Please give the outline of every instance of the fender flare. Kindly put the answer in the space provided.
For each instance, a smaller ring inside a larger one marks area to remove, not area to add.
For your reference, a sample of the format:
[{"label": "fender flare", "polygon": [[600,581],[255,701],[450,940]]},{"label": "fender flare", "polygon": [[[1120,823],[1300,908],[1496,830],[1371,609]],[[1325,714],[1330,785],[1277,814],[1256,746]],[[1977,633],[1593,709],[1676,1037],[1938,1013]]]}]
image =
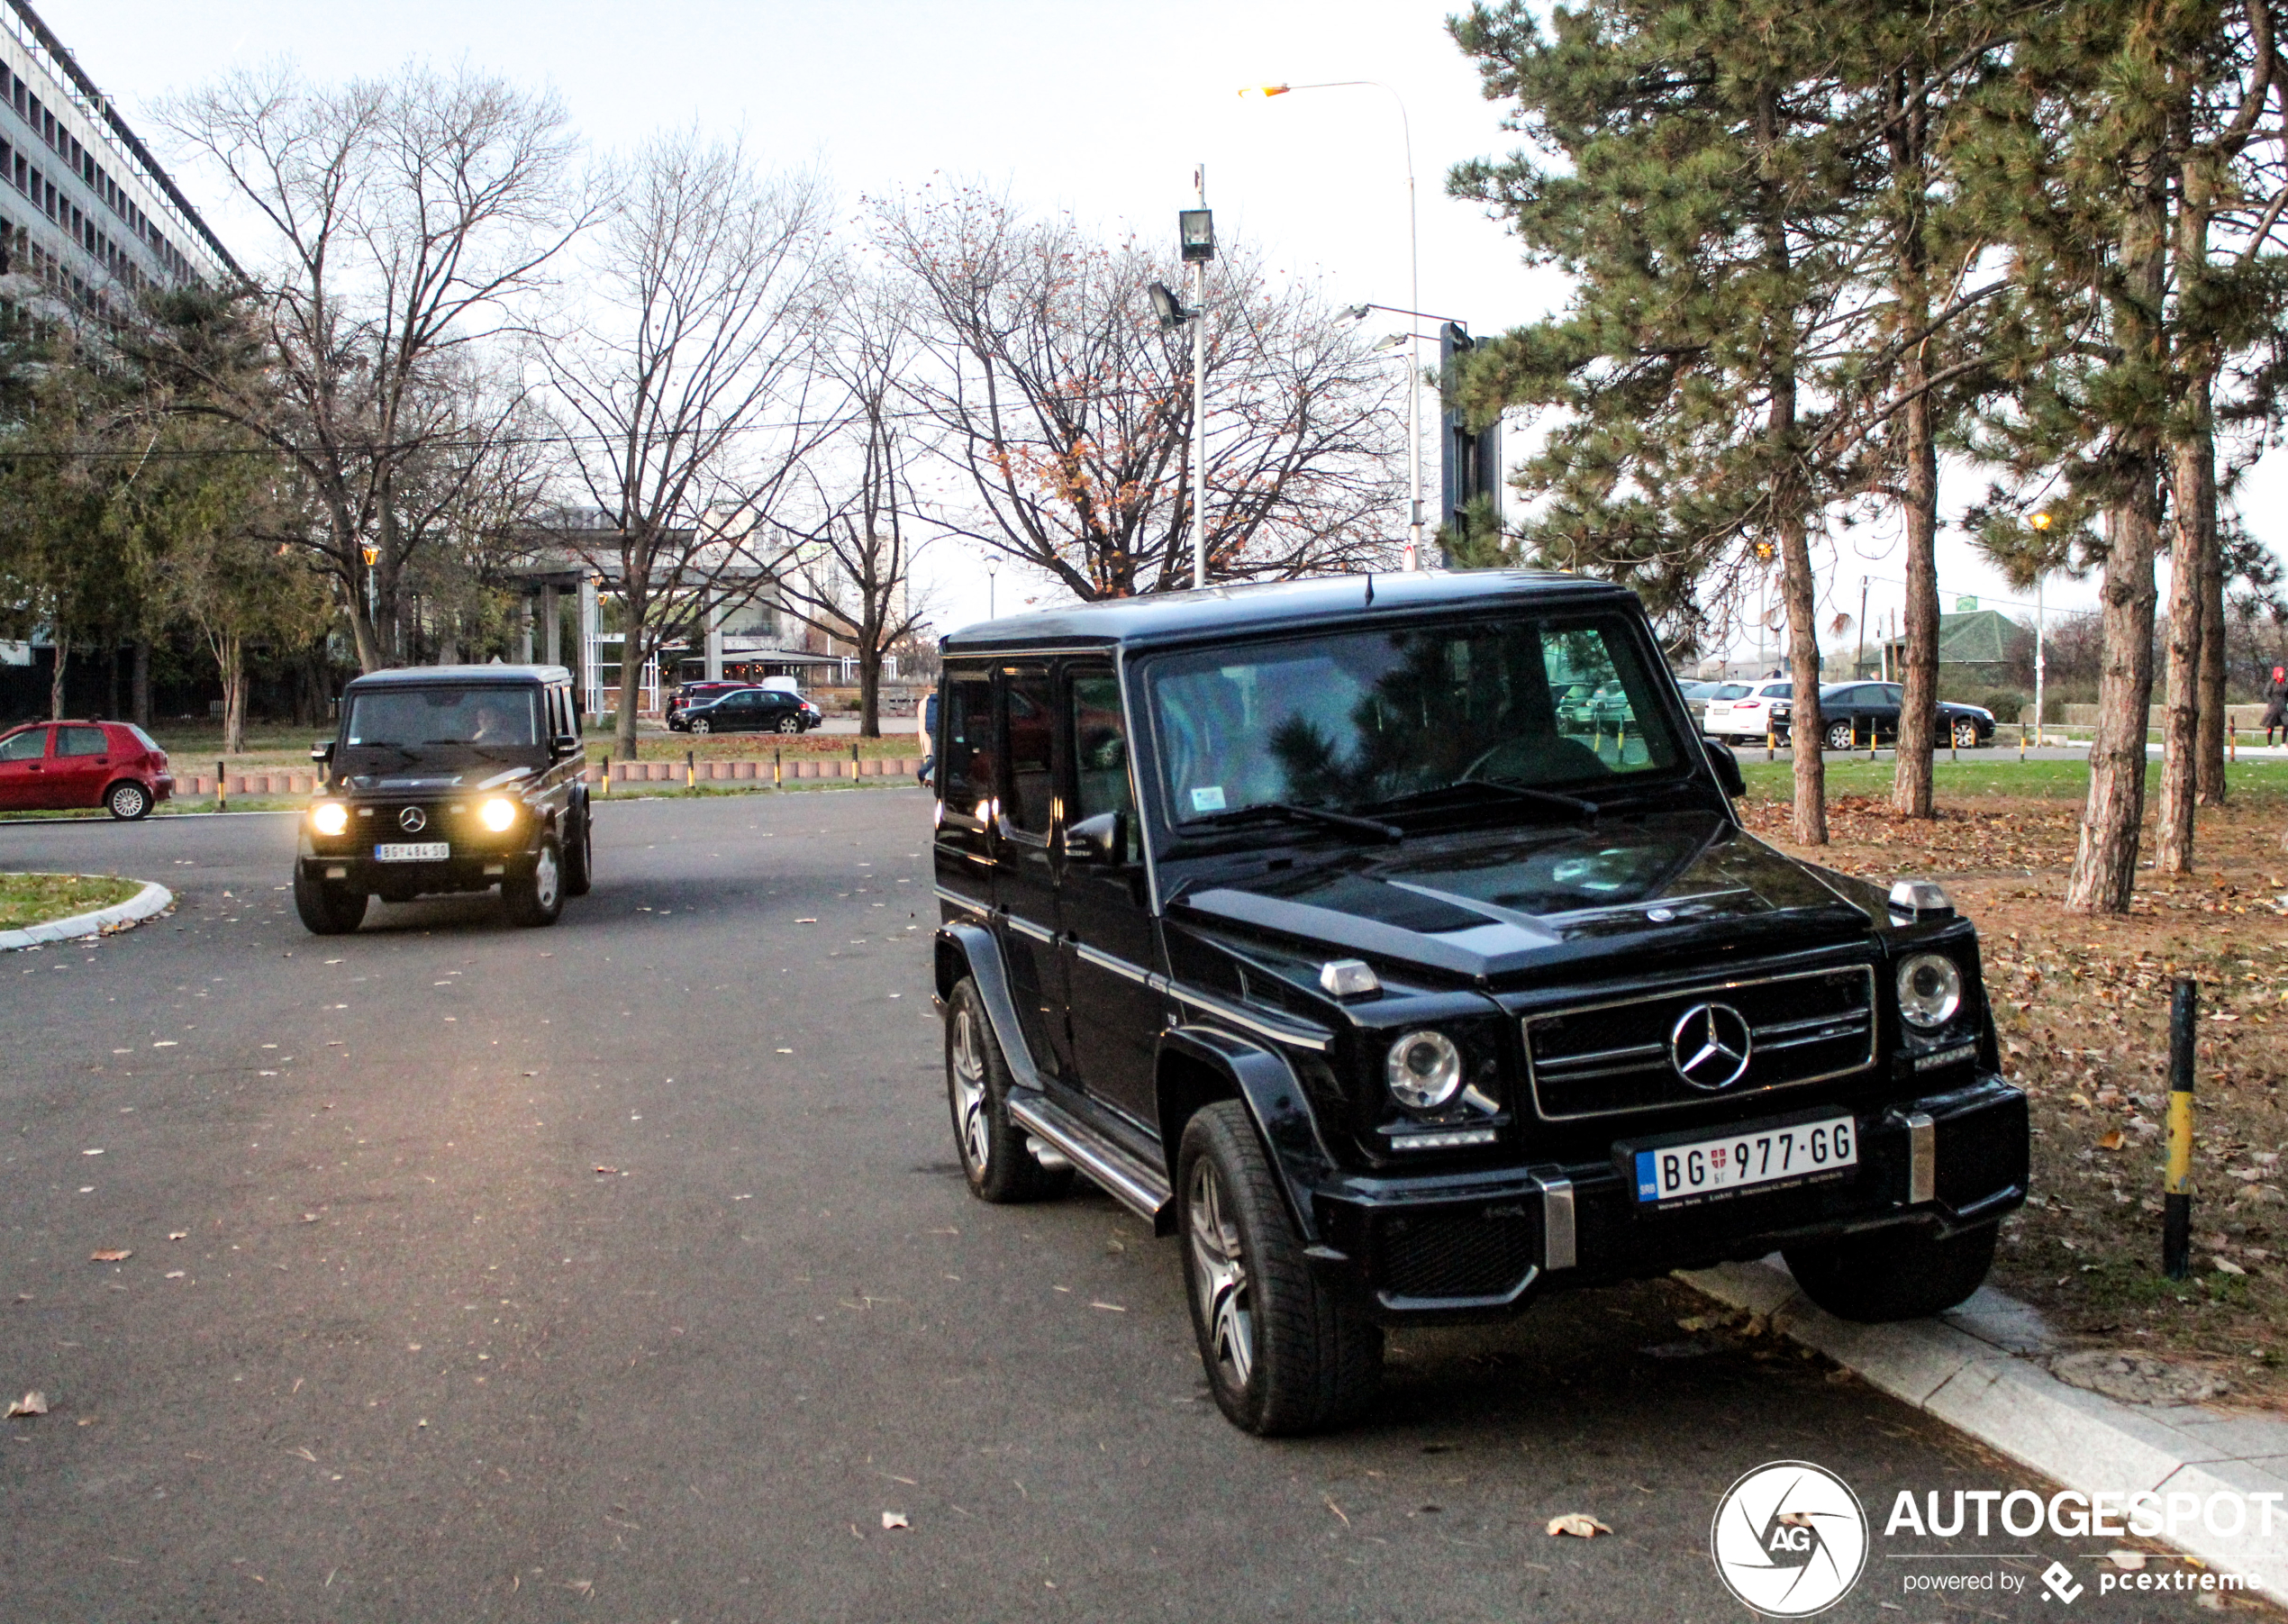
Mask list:
[{"label": "fender flare", "polygon": [[1173,1055],[1208,1069],[1244,1102],[1274,1169],[1292,1221],[1307,1247],[1319,1245],[1321,1238],[1312,1210],[1312,1193],[1334,1176],[1336,1166],[1321,1137],[1306,1093],[1288,1059],[1272,1048],[1214,1027],[1193,1023],[1163,1032],[1156,1057],[1157,1103],[1170,1187],[1178,1191],[1176,1164],[1186,1106],[1163,1062]]},{"label": "fender flare", "polygon": [[949,999],[955,984],[966,975],[975,983],[1013,1082],[1021,1087],[1038,1092],[1043,1087],[1040,1075],[1026,1043],[1008,987],[1008,979],[997,943],[984,925],[958,921],[942,924],[935,934],[936,979],[940,1000]]}]

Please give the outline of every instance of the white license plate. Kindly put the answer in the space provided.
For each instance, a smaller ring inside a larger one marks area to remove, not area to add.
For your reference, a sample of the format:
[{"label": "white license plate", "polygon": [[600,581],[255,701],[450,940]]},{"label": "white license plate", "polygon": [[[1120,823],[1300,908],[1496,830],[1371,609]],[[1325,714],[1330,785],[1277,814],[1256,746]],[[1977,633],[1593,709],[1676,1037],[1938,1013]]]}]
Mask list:
[{"label": "white license plate", "polygon": [[375,848],[376,860],[385,862],[417,862],[447,860],[450,856],[449,841],[381,843]]},{"label": "white license plate", "polygon": [[1857,1166],[1856,1120],[1848,1114],[1827,1119],[1746,1129],[1728,1136],[1635,1150],[1636,1198],[1640,1204],[1665,1204],[1745,1189],[1801,1182]]}]

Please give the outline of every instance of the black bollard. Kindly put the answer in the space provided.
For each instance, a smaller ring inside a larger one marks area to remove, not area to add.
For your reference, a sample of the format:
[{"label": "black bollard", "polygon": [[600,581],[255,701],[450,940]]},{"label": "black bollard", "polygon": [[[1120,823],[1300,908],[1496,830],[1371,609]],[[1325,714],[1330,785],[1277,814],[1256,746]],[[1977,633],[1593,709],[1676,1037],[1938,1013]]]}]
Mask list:
[{"label": "black bollard", "polygon": [[2168,1278],[2184,1281],[2190,1274],[2193,1071],[2197,1009],[2197,982],[2189,977],[2178,977],[2174,984],[2170,1025],[2170,1091],[2166,1121],[2168,1138],[2164,1209],[2163,1267]]}]

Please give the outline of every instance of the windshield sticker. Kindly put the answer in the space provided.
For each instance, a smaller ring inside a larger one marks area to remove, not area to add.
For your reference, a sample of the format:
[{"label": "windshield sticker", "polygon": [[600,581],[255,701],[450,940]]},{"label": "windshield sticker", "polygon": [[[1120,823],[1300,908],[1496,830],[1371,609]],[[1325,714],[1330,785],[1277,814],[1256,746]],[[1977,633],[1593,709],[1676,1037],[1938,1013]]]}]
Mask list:
[{"label": "windshield sticker", "polygon": [[1226,803],[1223,789],[1220,785],[1192,788],[1191,793],[1192,810],[1197,813],[1224,811]]}]

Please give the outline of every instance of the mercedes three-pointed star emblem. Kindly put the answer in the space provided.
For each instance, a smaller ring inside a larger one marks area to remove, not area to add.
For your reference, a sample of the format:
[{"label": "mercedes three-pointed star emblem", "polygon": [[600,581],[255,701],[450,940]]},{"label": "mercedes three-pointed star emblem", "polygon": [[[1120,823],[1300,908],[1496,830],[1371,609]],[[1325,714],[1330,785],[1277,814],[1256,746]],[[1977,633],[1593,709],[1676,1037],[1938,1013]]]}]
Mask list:
[{"label": "mercedes three-pointed star emblem", "polygon": [[397,820],[402,830],[409,833],[420,832],[425,826],[427,821],[425,811],[421,806],[407,806],[400,813]]},{"label": "mercedes three-pointed star emblem", "polygon": [[1711,1092],[1727,1088],[1747,1075],[1753,1048],[1751,1030],[1744,1018],[1730,1005],[1711,1003],[1696,1004],[1686,1010],[1673,1026],[1669,1045],[1672,1066],[1681,1079],[1693,1087]]}]

